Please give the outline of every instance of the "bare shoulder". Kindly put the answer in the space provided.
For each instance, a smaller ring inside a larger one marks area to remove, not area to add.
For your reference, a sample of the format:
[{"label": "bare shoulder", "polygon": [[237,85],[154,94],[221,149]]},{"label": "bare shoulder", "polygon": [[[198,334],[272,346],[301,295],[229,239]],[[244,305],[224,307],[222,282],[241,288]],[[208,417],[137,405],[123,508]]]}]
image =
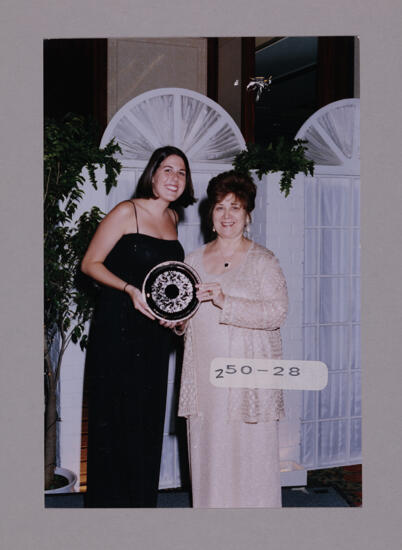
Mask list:
[{"label": "bare shoulder", "polygon": [[107,216],[108,217],[112,217],[117,219],[122,220],[129,217],[130,216],[132,216],[134,210],[133,203],[131,200],[127,200],[119,203],[111,210]]},{"label": "bare shoulder", "polygon": [[131,200],[126,200],[119,203],[113,208],[111,212],[115,212],[119,214],[120,215],[125,215],[132,214],[133,212],[135,200]]},{"label": "bare shoulder", "polygon": [[85,257],[103,262],[108,253],[123,234],[125,234],[129,221],[130,209],[133,210],[133,208],[128,201],[123,201],[115,206],[101,221],[90,244]]},{"label": "bare shoulder", "polygon": [[124,228],[129,221],[131,216],[133,215],[133,204],[127,200],[119,203],[109,212],[101,222],[101,226],[108,227],[112,227],[116,225],[120,227],[120,228]]}]

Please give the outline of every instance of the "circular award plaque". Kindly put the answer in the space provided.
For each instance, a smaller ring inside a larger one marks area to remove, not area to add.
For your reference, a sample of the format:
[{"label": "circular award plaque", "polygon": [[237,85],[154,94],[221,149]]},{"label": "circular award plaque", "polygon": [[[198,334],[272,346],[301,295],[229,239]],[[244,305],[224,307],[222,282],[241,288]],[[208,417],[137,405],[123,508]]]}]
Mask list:
[{"label": "circular award plaque", "polygon": [[201,281],[196,271],[191,267],[183,262],[173,261],[168,261],[159,264],[149,271],[144,281],[142,289],[143,296],[148,306],[157,319],[173,321],[182,321],[193,315],[197,310],[200,304],[196,296],[196,287]]}]

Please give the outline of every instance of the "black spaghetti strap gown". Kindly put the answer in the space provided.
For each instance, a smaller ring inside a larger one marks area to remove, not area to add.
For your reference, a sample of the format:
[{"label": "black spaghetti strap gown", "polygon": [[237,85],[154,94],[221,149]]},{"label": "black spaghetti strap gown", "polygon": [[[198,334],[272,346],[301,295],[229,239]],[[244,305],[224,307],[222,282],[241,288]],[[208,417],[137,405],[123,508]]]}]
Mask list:
[{"label": "black spaghetti strap gown", "polygon": [[[88,451],[86,507],[156,507],[157,500],[166,398],[169,354],[171,349],[171,330],[163,327],[157,321],[153,321],[136,310],[127,293],[103,286],[92,322],[87,356],[88,412]],[[138,224],[136,233],[124,234],[108,255],[104,263],[108,269],[141,290],[147,272],[161,261],[183,261],[184,250],[178,240],[165,240],[139,233]]]}]

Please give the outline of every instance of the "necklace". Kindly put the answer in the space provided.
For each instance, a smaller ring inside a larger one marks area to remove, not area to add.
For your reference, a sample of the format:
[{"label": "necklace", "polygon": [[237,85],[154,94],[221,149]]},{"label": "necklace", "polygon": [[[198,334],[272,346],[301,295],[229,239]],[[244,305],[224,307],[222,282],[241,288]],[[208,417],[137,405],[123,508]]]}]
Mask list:
[{"label": "necklace", "polygon": [[222,256],[224,262],[224,266],[226,269],[230,267],[234,256],[242,244],[243,240],[243,237],[239,242],[238,244],[233,251],[231,255],[227,256],[223,255],[222,249],[220,245],[218,245],[218,240],[217,243],[220,255]]}]

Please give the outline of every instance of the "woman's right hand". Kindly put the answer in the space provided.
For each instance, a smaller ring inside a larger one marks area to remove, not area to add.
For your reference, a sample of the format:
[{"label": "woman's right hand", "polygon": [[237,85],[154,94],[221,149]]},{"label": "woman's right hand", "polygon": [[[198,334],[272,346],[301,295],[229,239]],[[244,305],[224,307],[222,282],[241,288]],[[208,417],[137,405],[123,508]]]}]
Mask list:
[{"label": "woman's right hand", "polygon": [[196,285],[197,290],[196,295],[200,302],[211,301],[217,308],[223,309],[225,297],[220,284],[221,283],[213,282],[211,283],[201,283]]},{"label": "woman's right hand", "polygon": [[137,288],[130,284],[125,287],[125,291],[130,297],[133,303],[134,308],[149,318],[155,321],[155,317],[152,314],[143,298],[141,291]]}]

